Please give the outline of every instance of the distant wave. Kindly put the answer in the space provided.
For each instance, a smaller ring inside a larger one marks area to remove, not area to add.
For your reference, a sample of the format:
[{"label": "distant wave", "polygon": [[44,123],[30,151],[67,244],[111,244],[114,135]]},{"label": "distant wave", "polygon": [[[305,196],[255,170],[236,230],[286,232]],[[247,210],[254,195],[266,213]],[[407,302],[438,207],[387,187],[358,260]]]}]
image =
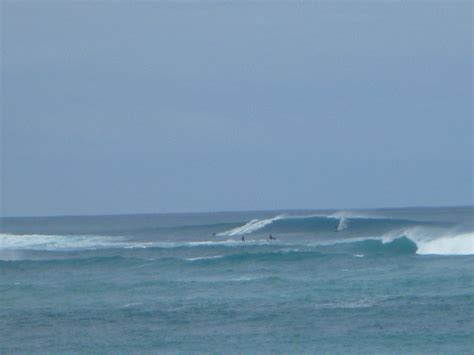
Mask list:
[{"label": "distant wave", "polygon": [[274,222],[282,220],[283,221],[295,220],[308,219],[338,219],[337,217],[322,215],[305,215],[299,216],[283,215],[279,215],[274,217],[266,219],[254,219],[245,224],[229,230],[217,234],[217,236],[232,236],[250,234],[257,231],[262,229],[274,223]]},{"label": "distant wave", "polygon": [[342,211],[328,215],[278,215],[274,217],[265,219],[254,219],[240,226],[218,233],[217,236],[238,236],[250,234],[260,231],[289,233],[319,231],[343,231],[352,226],[357,228],[372,227],[376,226],[381,227],[392,227],[411,226],[419,224],[430,224],[426,222],[420,222],[412,220],[397,219],[378,216],[372,216],[357,214]]},{"label": "distant wave", "polygon": [[254,219],[247,223],[243,225],[224,232],[218,233],[217,236],[231,236],[249,234],[263,228],[268,225],[279,219],[288,218],[283,215],[280,215],[275,217],[267,219],[257,220],[259,219]]}]

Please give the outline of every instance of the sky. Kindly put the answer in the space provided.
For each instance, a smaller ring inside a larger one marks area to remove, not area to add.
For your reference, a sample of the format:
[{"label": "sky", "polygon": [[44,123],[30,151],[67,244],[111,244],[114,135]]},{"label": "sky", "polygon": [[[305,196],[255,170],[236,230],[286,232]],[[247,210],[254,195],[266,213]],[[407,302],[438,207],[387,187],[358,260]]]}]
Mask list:
[{"label": "sky", "polygon": [[128,2],[92,1],[67,2],[1,1],[1,216],[190,212],[232,210],[354,208],[459,205],[473,204],[472,2],[387,1],[308,2],[166,1]]}]

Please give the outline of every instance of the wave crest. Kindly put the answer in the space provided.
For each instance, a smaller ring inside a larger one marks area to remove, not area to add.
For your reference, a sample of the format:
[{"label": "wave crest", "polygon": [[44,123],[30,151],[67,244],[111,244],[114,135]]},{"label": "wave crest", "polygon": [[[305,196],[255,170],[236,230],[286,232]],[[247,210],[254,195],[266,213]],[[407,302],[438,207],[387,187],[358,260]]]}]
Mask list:
[{"label": "wave crest", "polygon": [[384,243],[388,243],[400,237],[405,237],[414,242],[417,246],[417,254],[422,255],[474,255],[474,233],[470,231],[458,232],[460,231],[449,231],[425,227],[415,227],[400,231],[393,231],[383,236],[382,239]]}]

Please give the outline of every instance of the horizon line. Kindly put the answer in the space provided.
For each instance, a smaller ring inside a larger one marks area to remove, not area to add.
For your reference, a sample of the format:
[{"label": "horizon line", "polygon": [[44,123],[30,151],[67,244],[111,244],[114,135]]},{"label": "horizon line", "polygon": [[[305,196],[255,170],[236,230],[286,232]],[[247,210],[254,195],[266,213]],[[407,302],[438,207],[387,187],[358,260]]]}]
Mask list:
[{"label": "horizon line", "polygon": [[413,209],[459,208],[474,207],[474,204],[466,204],[462,205],[422,205],[408,206],[386,207],[378,207],[360,208],[356,207],[340,208],[300,208],[278,209],[261,209],[239,210],[223,210],[219,211],[215,210],[187,212],[177,212],[173,211],[169,212],[144,212],[122,213],[109,213],[87,214],[67,214],[61,215],[57,214],[45,215],[26,215],[20,216],[16,215],[8,216],[4,216],[0,215],[0,219],[17,218],[49,218],[72,217],[111,217],[128,216],[151,215],[163,215],[206,214],[229,213],[263,212],[301,211],[345,211],[366,210],[390,210]]}]

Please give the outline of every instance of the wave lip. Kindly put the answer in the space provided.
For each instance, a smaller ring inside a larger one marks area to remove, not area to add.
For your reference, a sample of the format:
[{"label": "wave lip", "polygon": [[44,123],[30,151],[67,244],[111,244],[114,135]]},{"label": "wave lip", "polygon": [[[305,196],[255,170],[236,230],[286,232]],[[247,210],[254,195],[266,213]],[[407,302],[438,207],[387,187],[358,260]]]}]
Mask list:
[{"label": "wave lip", "polygon": [[455,230],[447,231],[442,229],[430,227],[423,227],[419,226],[403,230],[395,230],[388,233],[381,237],[382,241],[385,243],[389,243],[397,239],[405,237],[417,245],[417,254],[422,255],[474,255],[474,232],[470,231],[463,231]]}]

